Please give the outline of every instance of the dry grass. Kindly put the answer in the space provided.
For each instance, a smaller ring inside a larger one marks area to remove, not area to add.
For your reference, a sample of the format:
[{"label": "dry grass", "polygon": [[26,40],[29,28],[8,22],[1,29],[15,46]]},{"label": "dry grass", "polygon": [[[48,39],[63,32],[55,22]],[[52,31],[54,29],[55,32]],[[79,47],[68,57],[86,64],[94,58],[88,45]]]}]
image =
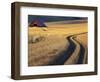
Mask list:
[{"label": "dry grass", "polygon": [[85,64],[89,63],[88,62],[88,52],[87,54],[88,50],[88,33],[83,33],[85,34],[78,35],[76,38],[83,46],[85,48],[85,52],[83,62]]},{"label": "dry grass", "polygon": [[[39,36],[43,37],[44,39],[39,41],[35,43],[29,42],[28,47],[28,65],[30,66],[34,66],[47,65],[50,61],[54,60],[55,56],[56,58],[60,52],[62,52],[67,49],[69,44],[66,38],[67,36],[76,34],[78,33],[87,32],[87,23],[80,23],[78,24],[71,24],[55,25],[48,25],[48,27],[43,29],[37,27],[31,28],[29,26],[29,32],[28,30],[29,34],[28,32],[29,41],[30,41],[32,37]],[[81,36],[78,38],[81,39]],[[85,41],[85,38],[84,39]]]},{"label": "dry grass", "polygon": [[88,43],[88,38],[87,33],[83,33],[85,34],[78,35],[76,38],[79,42],[86,46],[89,46],[87,45]]}]

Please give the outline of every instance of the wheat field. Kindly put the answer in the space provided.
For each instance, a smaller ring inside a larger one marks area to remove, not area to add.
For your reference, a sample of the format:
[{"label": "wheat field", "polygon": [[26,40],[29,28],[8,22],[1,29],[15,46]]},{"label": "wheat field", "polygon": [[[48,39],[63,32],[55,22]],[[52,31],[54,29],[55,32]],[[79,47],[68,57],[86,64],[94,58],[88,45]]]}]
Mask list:
[{"label": "wheat field", "polygon": [[[76,23],[74,24],[48,24],[47,27],[42,28],[36,27],[28,27],[28,66],[39,66],[52,65],[51,63],[56,60],[56,59],[61,58],[62,61],[61,55],[65,53],[68,49],[70,45],[70,43],[68,39],[66,38],[72,35],[75,35],[77,36],[75,38],[76,40],[86,48],[87,48],[87,37],[88,39],[87,34],[88,30],[87,27],[87,23]],[[84,62],[87,63],[86,61],[87,59],[87,53],[84,59]],[[68,61],[71,61],[70,56],[69,58],[70,60]],[[81,35],[77,35],[75,34],[79,34]],[[59,65],[59,63],[55,63]],[[83,34],[80,33],[85,33]],[[72,64],[74,64],[73,62]]]}]

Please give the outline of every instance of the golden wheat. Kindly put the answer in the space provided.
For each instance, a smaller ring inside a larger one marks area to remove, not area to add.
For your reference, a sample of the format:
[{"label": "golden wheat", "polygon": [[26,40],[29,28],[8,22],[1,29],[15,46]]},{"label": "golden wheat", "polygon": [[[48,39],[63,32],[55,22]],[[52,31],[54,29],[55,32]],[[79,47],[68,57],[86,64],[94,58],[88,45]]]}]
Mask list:
[{"label": "golden wheat", "polygon": [[[66,38],[67,36],[79,33],[86,32],[87,32],[87,23],[80,23],[78,24],[66,24],[58,26],[56,25],[51,25],[49,26],[48,24],[48,27],[43,29],[38,27],[32,27],[34,28],[29,27],[28,36],[28,42],[29,40],[28,47],[28,64],[29,66],[42,65],[47,65],[49,62],[54,60],[55,58],[56,57],[57,57],[59,53],[67,49],[69,45],[69,43],[67,39]],[[44,38],[39,40],[41,41],[37,41],[37,39],[35,43],[32,43],[31,39],[37,36],[42,37]]]}]

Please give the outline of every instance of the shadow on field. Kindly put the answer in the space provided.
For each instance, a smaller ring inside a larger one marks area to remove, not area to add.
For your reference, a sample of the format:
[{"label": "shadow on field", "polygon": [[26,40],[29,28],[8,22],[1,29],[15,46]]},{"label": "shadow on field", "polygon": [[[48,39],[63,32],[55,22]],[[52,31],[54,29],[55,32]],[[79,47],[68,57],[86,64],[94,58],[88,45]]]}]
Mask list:
[{"label": "shadow on field", "polygon": [[63,51],[60,53],[59,54],[55,59],[54,57],[54,60],[49,62],[48,65],[63,65],[65,61],[69,58],[74,51],[74,50],[76,47],[76,46],[72,40],[69,38],[73,36],[68,36],[70,37],[67,37],[69,44],[70,44],[67,50]]},{"label": "shadow on field", "polygon": [[82,44],[80,44],[80,48],[81,46],[79,54],[79,58],[77,62],[77,64],[82,64],[83,62],[85,51],[84,46],[83,48]]}]

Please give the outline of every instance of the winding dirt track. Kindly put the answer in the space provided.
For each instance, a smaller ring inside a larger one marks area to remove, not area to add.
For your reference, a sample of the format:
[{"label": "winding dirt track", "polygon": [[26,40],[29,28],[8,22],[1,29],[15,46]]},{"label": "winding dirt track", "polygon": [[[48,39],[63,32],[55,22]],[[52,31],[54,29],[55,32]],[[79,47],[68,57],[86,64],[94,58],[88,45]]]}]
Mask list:
[{"label": "winding dirt track", "polygon": [[68,43],[69,41],[69,45],[68,49],[61,54],[59,55],[61,56],[56,57],[54,60],[54,61],[48,63],[48,65],[61,65],[65,64],[66,65],[71,64],[69,65],[74,64],[84,64],[85,62],[85,60],[87,53],[86,47],[77,40],[76,37],[79,35],[84,34],[87,32],[73,35],[67,37]]},{"label": "winding dirt track", "polygon": [[71,35],[69,39],[73,42],[76,47],[75,49],[74,47],[74,52],[72,52],[72,53],[68,60],[65,61],[64,64],[82,64],[86,62],[84,62],[85,60],[85,56],[87,55],[87,51],[85,46],[82,44],[76,39],[77,35],[86,34],[84,33],[79,33],[81,34],[77,34],[72,36]]}]

